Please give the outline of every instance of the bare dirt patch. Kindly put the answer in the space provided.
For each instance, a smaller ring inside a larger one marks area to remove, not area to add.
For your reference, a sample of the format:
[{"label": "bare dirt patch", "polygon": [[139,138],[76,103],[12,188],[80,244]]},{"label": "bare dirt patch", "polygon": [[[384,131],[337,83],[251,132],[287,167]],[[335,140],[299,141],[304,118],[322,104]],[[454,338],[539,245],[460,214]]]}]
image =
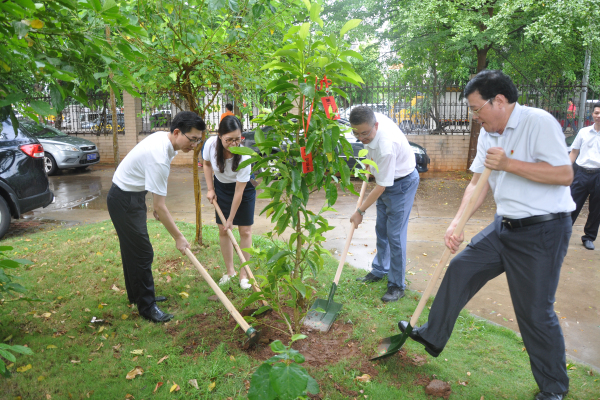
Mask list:
[{"label": "bare dirt patch", "polygon": [[451,389],[450,385],[446,382],[437,379],[432,381],[426,386],[425,391],[428,395],[435,397],[441,397],[445,399],[448,399],[451,393]]}]

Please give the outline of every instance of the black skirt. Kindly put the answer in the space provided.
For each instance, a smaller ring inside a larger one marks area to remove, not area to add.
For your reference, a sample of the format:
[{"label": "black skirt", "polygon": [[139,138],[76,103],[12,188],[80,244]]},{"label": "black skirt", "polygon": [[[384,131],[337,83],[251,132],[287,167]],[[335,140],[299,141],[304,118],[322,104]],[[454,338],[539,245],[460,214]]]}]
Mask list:
[{"label": "black skirt", "polygon": [[[233,225],[240,226],[251,226],[254,222],[254,216],[256,195],[256,191],[253,185],[248,181],[244,190],[241,202],[233,221]],[[214,181],[215,193],[217,197],[217,202],[225,218],[228,219],[229,217],[237,183],[222,183],[214,176]],[[215,209],[215,216],[217,224],[222,224],[222,223]]]}]

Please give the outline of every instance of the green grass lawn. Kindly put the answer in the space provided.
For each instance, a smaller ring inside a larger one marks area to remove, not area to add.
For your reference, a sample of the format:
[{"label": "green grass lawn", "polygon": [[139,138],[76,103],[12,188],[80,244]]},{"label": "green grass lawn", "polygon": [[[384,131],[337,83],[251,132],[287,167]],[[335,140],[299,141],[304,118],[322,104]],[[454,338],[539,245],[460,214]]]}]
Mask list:
[{"label": "green grass lawn", "polygon": [[[188,260],[176,250],[172,239],[159,222],[149,221],[149,232],[155,251],[154,275],[157,294],[170,297],[163,309],[175,314],[175,319],[167,324],[152,324],[142,319],[127,305],[117,236],[110,220],[102,223],[38,233],[1,242],[16,248],[11,257],[31,259],[35,264],[19,269],[20,283],[45,302],[6,301],[0,307],[0,339],[7,343],[26,345],[35,352],[32,356],[18,355],[11,378],[1,378],[0,399],[125,399],[129,394],[136,399],[245,398],[250,377],[261,362],[239,346],[245,337],[239,329],[233,330],[230,317],[220,303],[207,300],[213,293]],[[445,351],[437,358],[430,357],[419,344],[409,340],[405,345],[406,353],[375,364],[368,361],[380,339],[398,333],[397,320],[409,318],[418,303],[418,293],[410,292],[400,302],[384,305],[379,299],[385,290],[385,282],[368,285],[356,283],[355,278],[364,274],[349,267],[344,270],[335,299],[344,305],[339,321],[354,327],[347,344],[360,346],[356,356],[328,365],[307,368],[320,385],[322,399],[428,399],[423,387],[418,384],[419,379],[436,377],[451,384],[453,399],[532,399],[537,391],[522,342],[513,331],[484,322],[463,312]],[[600,381],[597,373],[582,365],[569,365],[571,384],[569,399],[600,399]],[[217,280],[225,271],[219,248],[217,227],[207,226],[203,232],[208,247],[193,249],[200,261]],[[332,257],[315,283],[328,291],[337,263]],[[248,293],[232,285],[231,299],[239,307]],[[188,239],[194,239],[194,225],[177,223]],[[144,370],[142,375],[130,381],[125,376],[138,365]],[[373,375],[370,383],[354,379],[366,373]],[[92,317],[103,319],[105,323],[90,323]],[[169,392],[175,383],[181,390]],[[199,389],[187,382],[194,379]],[[153,392],[160,381],[164,384]]]}]

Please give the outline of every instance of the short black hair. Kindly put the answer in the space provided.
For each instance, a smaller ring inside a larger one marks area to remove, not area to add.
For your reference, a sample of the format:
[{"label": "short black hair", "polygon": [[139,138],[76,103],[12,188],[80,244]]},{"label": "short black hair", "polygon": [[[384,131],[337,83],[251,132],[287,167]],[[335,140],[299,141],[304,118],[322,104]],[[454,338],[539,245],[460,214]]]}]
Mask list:
[{"label": "short black hair", "polygon": [[592,113],[594,112],[595,108],[600,108],[600,102],[597,102],[593,104],[592,109]]},{"label": "short black hair", "polygon": [[226,109],[230,111],[233,111],[233,104],[229,103],[228,102],[225,106]]},{"label": "short black hair", "polygon": [[488,100],[493,99],[496,95],[500,94],[504,95],[510,104],[515,103],[518,99],[518,90],[508,75],[499,70],[483,70],[468,82],[464,90],[464,96],[465,98],[476,91],[480,94],[483,100]]},{"label": "short black hair", "polygon": [[194,112],[190,111],[181,111],[175,115],[171,123],[170,128],[171,133],[173,133],[175,129],[179,129],[183,134],[190,132],[192,128],[202,131],[206,130],[206,125],[203,119]]},{"label": "short black hair", "polygon": [[349,119],[351,125],[360,125],[364,123],[367,123],[372,126],[376,123],[376,118],[374,113],[372,109],[366,106],[358,106],[353,108],[350,114]]}]

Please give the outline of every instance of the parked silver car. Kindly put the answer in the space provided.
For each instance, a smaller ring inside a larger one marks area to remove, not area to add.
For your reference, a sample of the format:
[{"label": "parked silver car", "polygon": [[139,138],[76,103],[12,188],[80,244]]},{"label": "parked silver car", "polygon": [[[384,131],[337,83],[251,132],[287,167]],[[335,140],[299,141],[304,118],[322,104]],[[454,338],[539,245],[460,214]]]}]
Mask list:
[{"label": "parked silver car", "polygon": [[44,163],[45,169],[48,175],[53,175],[60,169],[64,169],[75,168],[79,170],[83,170],[89,166],[100,162],[100,156],[96,144],[88,140],[74,136],[70,136],[51,126],[39,123],[29,120],[21,120],[20,125],[26,132],[37,138],[44,148]]}]

